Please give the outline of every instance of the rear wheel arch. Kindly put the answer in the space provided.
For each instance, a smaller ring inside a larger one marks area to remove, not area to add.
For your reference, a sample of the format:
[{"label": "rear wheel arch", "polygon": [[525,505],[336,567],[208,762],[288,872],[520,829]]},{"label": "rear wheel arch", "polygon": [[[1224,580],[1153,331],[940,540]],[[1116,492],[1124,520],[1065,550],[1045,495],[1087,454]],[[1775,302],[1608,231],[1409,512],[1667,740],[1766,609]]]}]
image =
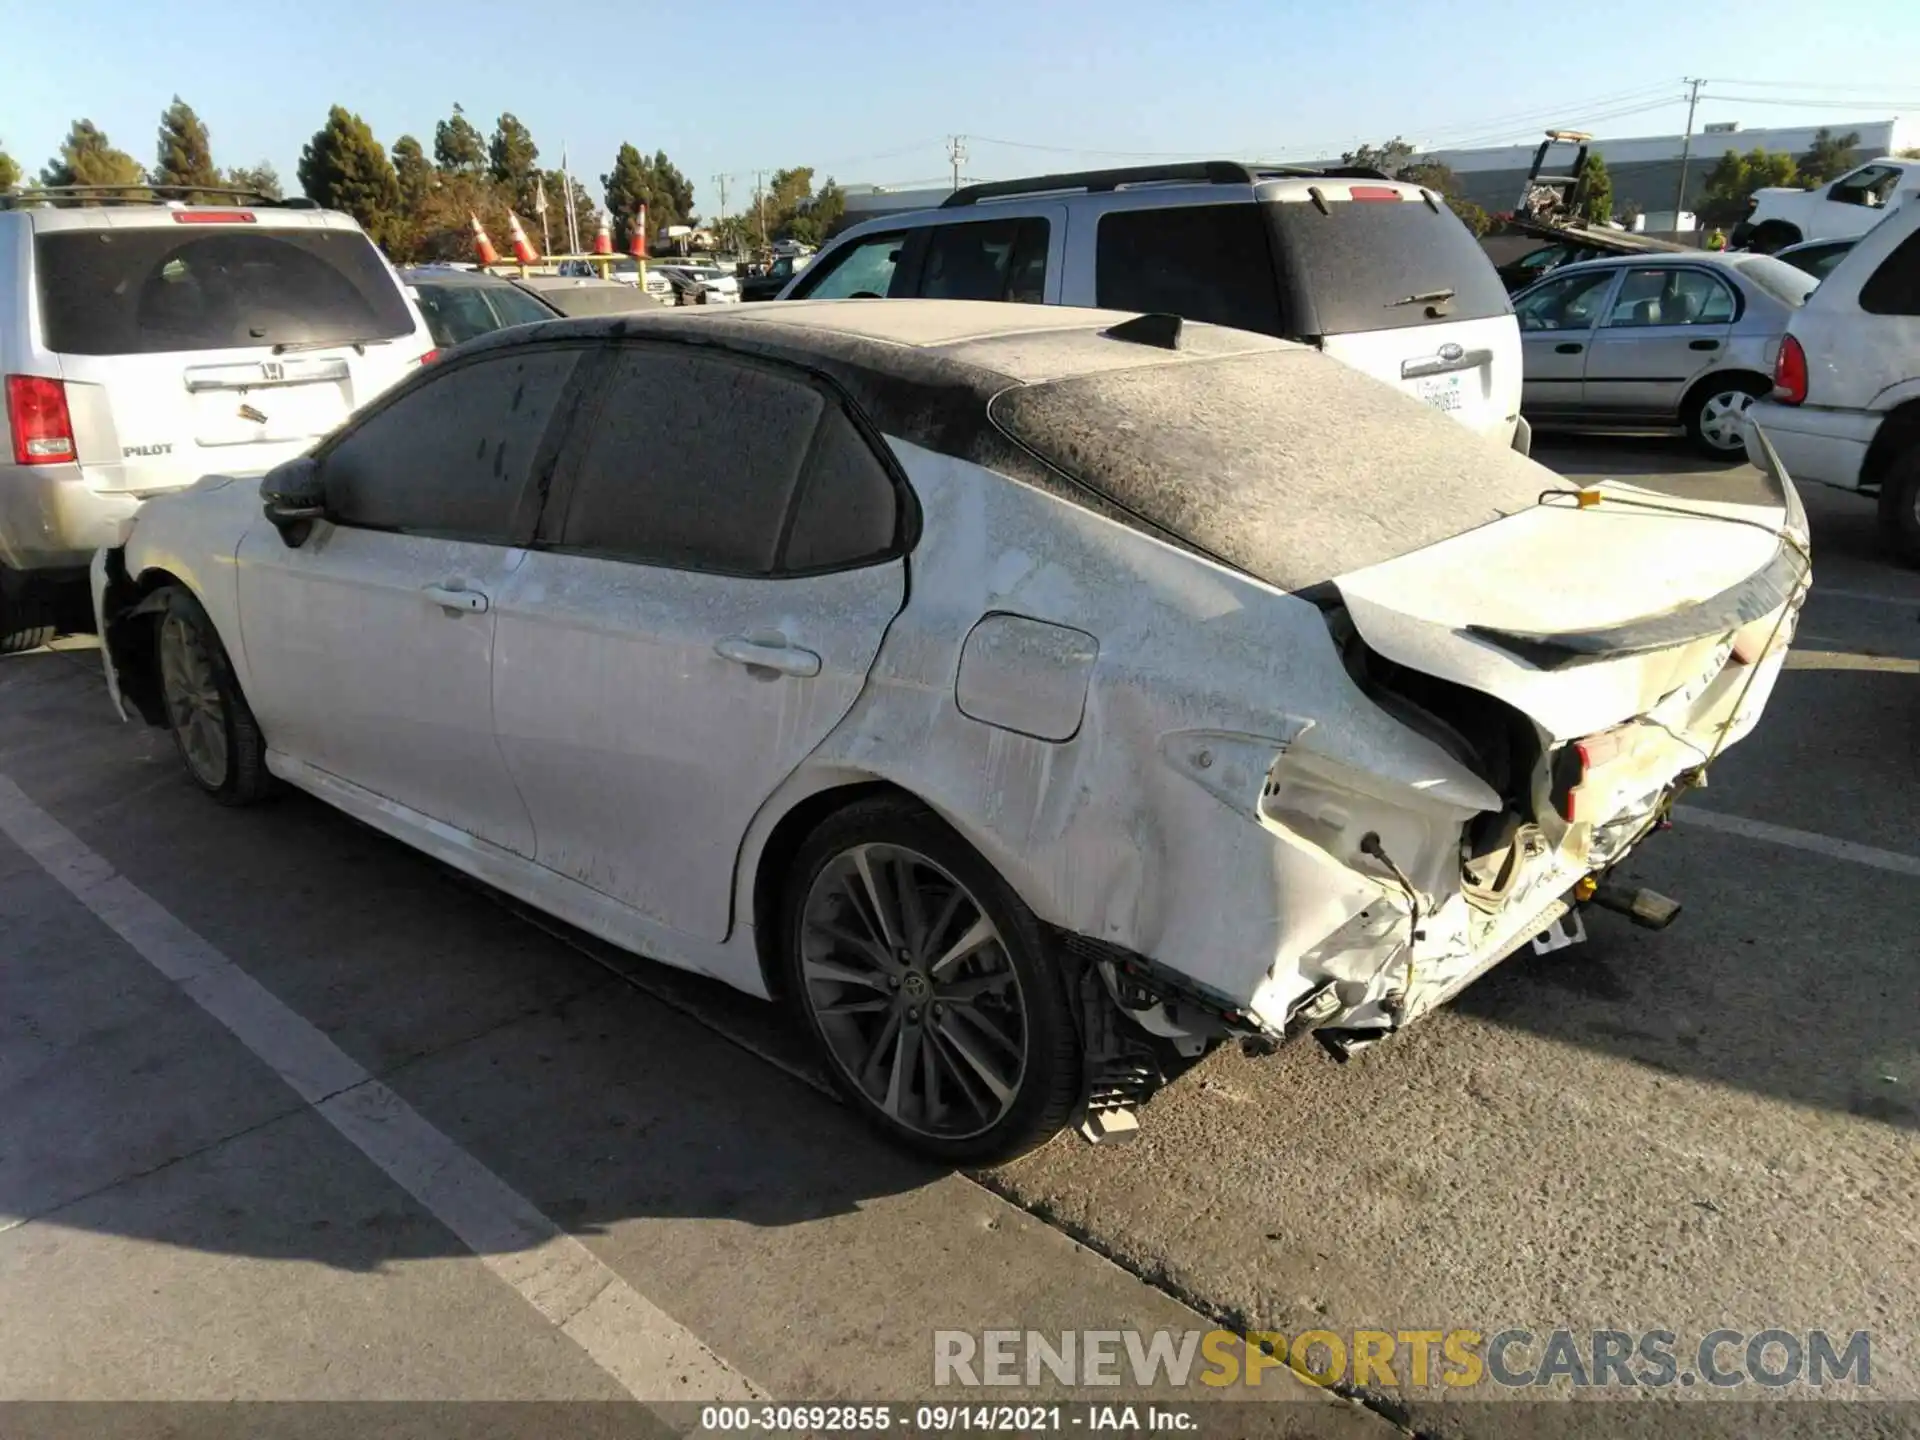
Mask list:
[{"label": "rear wheel arch", "polygon": [[1756,371],[1729,369],[1710,373],[1694,383],[1687,392],[1680,405],[1679,416],[1696,445],[1712,454],[1729,457],[1742,453],[1739,449],[1725,450],[1712,444],[1703,436],[1701,407],[1714,396],[1731,391],[1741,391],[1754,398],[1766,396],[1772,389],[1772,379]]},{"label": "rear wheel arch", "polygon": [[1909,450],[1920,444],[1920,396],[1904,402],[1890,410],[1879,425],[1862,463],[1860,481],[1862,488],[1876,488],[1881,485],[1888,470]]},{"label": "rear wheel arch", "polygon": [[[125,605],[118,618],[110,620],[101,642],[109,647],[123,697],[134,706],[149,725],[164,728],[167,723],[155,656],[157,628],[161,611],[154,598],[170,587],[193,593],[190,585],[163,567],[150,567],[131,579],[121,580],[118,595]],[[116,591],[109,590],[108,603],[113,603]]]}]

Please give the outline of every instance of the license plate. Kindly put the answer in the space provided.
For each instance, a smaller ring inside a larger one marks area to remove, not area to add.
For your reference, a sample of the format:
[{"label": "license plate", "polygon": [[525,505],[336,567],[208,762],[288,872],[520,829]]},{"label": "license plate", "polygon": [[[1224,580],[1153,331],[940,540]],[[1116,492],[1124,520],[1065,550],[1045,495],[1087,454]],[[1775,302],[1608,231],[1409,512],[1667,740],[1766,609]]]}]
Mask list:
[{"label": "license plate", "polygon": [[1416,384],[1416,395],[1424,402],[1442,411],[1455,412],[1462,410],[1465,405],[1465,395],[1459,373],[1421,379]]},{"label": "license plate", "polygon": [[341,384],[323,382],[314,384],[204,390],[195,395],[196,443],[203,447],[285,442],[310,439],[326,433],[346,417],[347,407]]}]

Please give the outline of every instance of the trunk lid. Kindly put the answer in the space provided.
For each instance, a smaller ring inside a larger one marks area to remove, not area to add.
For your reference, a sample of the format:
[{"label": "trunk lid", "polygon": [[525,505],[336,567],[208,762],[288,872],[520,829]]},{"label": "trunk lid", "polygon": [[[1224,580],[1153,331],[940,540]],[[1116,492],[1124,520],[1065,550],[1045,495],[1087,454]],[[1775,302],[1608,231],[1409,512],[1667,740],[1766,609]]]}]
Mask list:
[{"label": "trunk lid", "polygon": [[183,487],[209,472],[258,473],[292,457],[413,368],[432,343],[390,269],[361,231],[320,216],[299,216],[283,227],[261,222],[270,212],[175,210],[137,217],[145,223],[41,230],[34,241],[42,344],[57,362],[66,385],[81,470],[94,489],[145,494]]},{"label": "trunk lid", "polygon": [[1325,335],[1321,347],[1327,354],[1363,372],[1382,379],[1463,424],[1476,433],[1505,443],[1510,439],[1519,406],[1518,368],[1512,353],[1515,323],[1509,316],[1433,324],[1414,330],[1393,329]]},{"label": "trunk lid", "polygon": [[[1494,696],[1528,716],[1557,742],[1599,734],[1654,710],[1666,698],[1694,687],[1703,692],[1726,666],[1736,638],[1773,617],[1805,585],[1804,518],[1784,478],[1771,495],[1744,500],[1685,498],[1611,481],[1595,489],[1597,504],[1556,499],[1424,548],[1342,576],[1334,582],[1358,633],[1369,647],[1399,665]],[[1783,544],[1781,528],[1799,535]]]}]

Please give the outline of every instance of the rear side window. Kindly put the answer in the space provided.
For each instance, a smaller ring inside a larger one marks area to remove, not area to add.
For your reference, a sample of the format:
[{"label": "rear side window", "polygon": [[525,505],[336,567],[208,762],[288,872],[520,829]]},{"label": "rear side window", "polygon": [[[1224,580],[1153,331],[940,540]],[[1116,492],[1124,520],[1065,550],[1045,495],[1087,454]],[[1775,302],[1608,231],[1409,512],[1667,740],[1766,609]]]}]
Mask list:
[{"label": "rear side window", "polygon": [[942,225],[930,230],[918,291],[922,298],[1003,301],[1038,303],[1043,302],[1050,226],[1044,217],[1025,217]]},{"label": "rear side window", "polygon": [[766,367],[682,349],[629,348],[619,355],[594,427],[581,457],[558,542],[562,548],[673,568],[764,576],[773,572],[783,530],[825,401],[812,386]]},{"label": "rear side window", "polygon": [[1187,319],[1276,335],[1285,333],[1268,243],[1257,205],[1242,203],[1113,211],[1100,217],[1096,240],[1096,304],[1103,309],[1175,314]]},{"label": "rear side window", "polygon": [[[1304,336],[1337,335],[1495,317],[1511,312],[1509,297],[1489,256],[1463,223],[1443,205],[1430,206],[1419,198],[1395,200],[1328,200],[1325,211],[1310,201],[1273,201],[1261,206],[1269,218],[1283,276],[1295,301],[1297,333]],[[1450,291],[1442,304],[1427,299]]]},{"label": "rear side window", "polygon": [[853,565],[892,552],[898,532],[898,499],[891,475],[849,418],[833,405],[824,412],[816,442],[808,462],[799,503],[781,563],[783,570],[805,571]]},{"label": "rear side window", "polygon": [[356,230],[264,230],[241,226],[181,227],[51,231],[36,235],[35,254],[44,344],[59,354],[112,355],[388,340],[411,334],[414,323],[397,282],[367,238]]},{"label": "rear side window", "polygon": [[531,482],[557,408],[581,352],[570,349],[515,350],[451,367],[377,411],[343,437],[321,461],[329,515],[342,525],[502,544],[524,543],[530,539],[539,490]]},{"label": "rear side window", "polygon": [[1889,254],[1863,286],[1860,293],[1860,303],[1864,311],[1874,314],[1911,316],[1920,315],[1920,229],[1916,229]]},{"label": "rear side window", "polygon": [[478,285],[417,285],[418,304],[435,344],[441,347],[451,347],[500,327]]}]

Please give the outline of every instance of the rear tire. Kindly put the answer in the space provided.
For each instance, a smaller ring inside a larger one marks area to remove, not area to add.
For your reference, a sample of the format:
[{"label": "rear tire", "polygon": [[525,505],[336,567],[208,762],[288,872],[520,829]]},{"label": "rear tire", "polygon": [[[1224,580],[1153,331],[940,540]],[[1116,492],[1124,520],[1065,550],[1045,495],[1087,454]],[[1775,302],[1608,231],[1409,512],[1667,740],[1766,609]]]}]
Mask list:
[{"label": "rear tire", "polygon": [[1920,567],[1920,444],[1912,444],[1891,462],[1884,473],[1879,498],[1879,518],[1883,529],[1899,557],[1909,565]]},{"label": "rear tire", "polygon": [[270,795],[276,786],[265,765],[265,742],[240,687],[216,629],[199,602],[183,587],[169,586],[154,626],[154,664],[168,726],[189,779],[217,802],[228,805],[251,804]]},{"label": "rear tire", "polygon": [[1731,461],[1744,458],[1746,453],[1742,418],[1754,399],[1769,392],[1771,383],[1757,376],[1725,374],[1709,377],[1688,394],[1683,413],[1683,419],[1690,439],[1700,452],[1715,459]]},{"label": "rear tire", "polygon": [[0,655],[14,655],[37,649],[55,637],[56,629],[44,589],[18,572],[0,571]]},{"label": "rear tire", "polygon": [[839,1091],[886,1139],[943,1164],[978,1164],[1008,1160],[1041,1144],[1068,1123],[1085,1081],[1068,988],[1047,933],[1021,899],[987,862],[930,809],[904,797],[886,796],[856,802],[825,820],[800,848],[787,875],[778,934],[786,993]]}]

